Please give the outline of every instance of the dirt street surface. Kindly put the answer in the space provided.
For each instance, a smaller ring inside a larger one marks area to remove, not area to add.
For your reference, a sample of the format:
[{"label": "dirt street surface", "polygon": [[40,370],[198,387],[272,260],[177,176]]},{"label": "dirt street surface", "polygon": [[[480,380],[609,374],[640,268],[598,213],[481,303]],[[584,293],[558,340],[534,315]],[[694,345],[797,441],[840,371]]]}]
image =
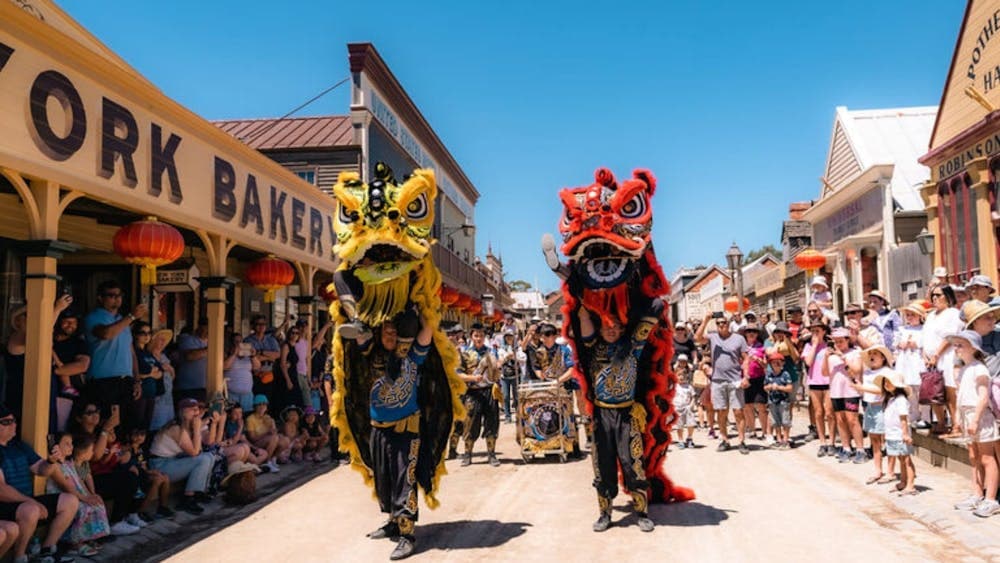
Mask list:
[{"label": "dirt street surface", "polygon": [[[590,458],[561,464],[556,457],[524,465],[514,440],[514,425],[502,424],[499,448],[504,465],[491,469],[481,451],[471,467],[461,468],[458,460],[449,461],[437,511],[421,508],[414,561],[634,561],[656,559],[676,561],[768,561],[783,560],[840,561],[863,552],[866,561],[971,561],[1000,560],[1000,516],[984,520],[952,509],[952,504],[967,495],[968,483],[957,475],[917,462],[919,496],[897,497],[891,490],[894,485],[863,485],[873,465],[840,464],[830,458],[817,459],[815,442],[789,451],[769,450],[759,441],[748,441],[753,451],[747,456],[733,450],[721,454],[703,430],[696,433],[697,450],[671,450],[667,463],[675,482],[695,488],[698,498],[690,503],[651,506],[650,515],[657,525],[655,532],[643,533],[635,526],[626,495],[620,494],[615,503],[614,526],[602,535],[590,531],[597,514]],[[345,467],[320,476],[242,521],[177,554],[171,561],[385,561],[395,545],[388,540],[371,541],[364,536],[384,521],[359,475]]]}]

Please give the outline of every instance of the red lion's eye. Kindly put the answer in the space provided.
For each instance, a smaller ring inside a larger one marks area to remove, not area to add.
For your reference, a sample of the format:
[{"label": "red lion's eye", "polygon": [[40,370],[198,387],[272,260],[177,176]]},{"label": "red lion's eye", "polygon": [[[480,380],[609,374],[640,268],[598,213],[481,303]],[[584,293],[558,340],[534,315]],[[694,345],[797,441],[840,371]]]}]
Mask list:
[{"label": "red lion's eye", "polygon": [[639,193],[623,205],[620,211],[621,217],[627,219],[634,219],[644,216],[647,210],[647,202],[644,193]]}]

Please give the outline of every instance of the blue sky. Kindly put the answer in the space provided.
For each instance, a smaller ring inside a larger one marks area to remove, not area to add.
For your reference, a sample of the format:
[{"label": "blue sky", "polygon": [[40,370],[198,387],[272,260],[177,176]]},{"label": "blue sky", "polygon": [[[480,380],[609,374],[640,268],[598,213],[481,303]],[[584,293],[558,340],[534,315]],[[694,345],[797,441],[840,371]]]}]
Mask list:
[{"label": "blue sky", "polygon": [[[60,5],[167,94],[208,119],[280,116],[349,74],[346,42],[371,41],[481,193],[477,209],[477,250],[484,255],[488,240],[503,258],[509,279],[537,280],[544,290],[558,286],[541,259],[538,242],[542,232],[555,232],[560,210],[557,189],[590,183],[595,167],[608,166],[621,178],[637,167],[650,168],[660,181],[654,201],[654,244],[665,270],[719,261],[734,239],[745,251],[778,241],[789,202],[817,198],[836,105],[860,109],[938,104],[965,5],[958,0],[795,2],[525,2],[256,2],[158,2],[62,0]],[[346,114],[349,98],[346,84],[297,115]]]}]

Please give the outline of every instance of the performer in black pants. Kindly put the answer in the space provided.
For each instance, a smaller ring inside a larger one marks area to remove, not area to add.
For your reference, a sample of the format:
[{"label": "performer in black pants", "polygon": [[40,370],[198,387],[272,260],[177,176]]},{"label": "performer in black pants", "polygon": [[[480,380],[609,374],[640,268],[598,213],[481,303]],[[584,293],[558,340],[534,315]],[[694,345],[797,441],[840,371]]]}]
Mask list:
[{"label": "performer in black pants", "polygon": [[412,554],[415,548],[414,526],[418,516],[416,470],[420,446],[419,368],[427,356],[433,337],[433,328],[426,326],[421,327],[415,311],[411,310],[401,314],[393,321],[384,323],[378,331],[378,340],[373,342],[360,335],[358,342],[367,358],[372,378],[370,397],[371,434],[370,447],[375,489],[381,511],[389,515],[388,522],[368,535],[374,539],[399,537],[398,544],[389,559],[395,560],[404,558]]},{"label": "performer in black pants", "polygon": [[464,423],[464,435],[465,449],[461,463],[462,467],[470,465],[475,441],[482,435],[486,442],[488,462],[492,467],[497,467],[501,464],[496,456],[496,442],[499,430],[499,403],[496,396],[499,379],[499,370],[493,350],[485,342],[485,330],[482,324],[476,323],[470,327],[470,344],[461,354],[461,364],[458,375],[467,383],[467,391],[464,397],[464,402],[467,412],[467,417]]},{"label": "performer in black pants", "polygon": [[620,464],[624,485],[631,494],[640,529],[645,532],[653,531],[654,525],[647,515],[649,486],[644,469],[642,430],[646,420],[645,409],[635,399],[639,359],[650,332],[656,321],[655,314],[641,319],[632,335],[626,335],[623,326],[617,322],[602,323],[598,336],[589,310],[580,307],[580,334],[583,346],[579,356],[594,380],[594,404],[592,456],[595,474],[594,485],[597,490],[600,514],[593,526],[594,532],[603,532],[611,526],[611,504],[618,492],[618,468]]}]

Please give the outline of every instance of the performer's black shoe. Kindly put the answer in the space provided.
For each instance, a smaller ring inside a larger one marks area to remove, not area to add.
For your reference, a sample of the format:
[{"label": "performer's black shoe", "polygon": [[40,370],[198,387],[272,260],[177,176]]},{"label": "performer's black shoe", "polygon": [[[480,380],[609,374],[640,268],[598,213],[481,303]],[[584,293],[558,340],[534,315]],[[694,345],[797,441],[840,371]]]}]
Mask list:
[{"label": "performer's black shoe", "polygon": [[461,466],[463,467],[471,465],[472,461],[472,456],[471,452],[466,452],[462,457]]},{"label": "performer's black shoe", "polygon": [[488,452],[488,462],[490,466],[495,467],[499,467],[501,464],[494,452]]},{"label": "performer's black shoe", "polygon": [[449,448],[447,458],[448,460],[452,460],[457,458],[457,450],[454,448]]},{"label": "performer's black shoe", "polygon": [[609,529],[611,525],[611,519],[610,514],[602,513],[598,519],[593,525],[593,532],[603,532]]},{"label": "performer's black shoe", "polygon": [[641,531],[646,532],[651,532],[654,530],[655,526],[652,520],[645,514],[638,514],[638,519],[637,524]]},{"label": "performer's black shoe", "polygon": [[372,334],[370,329],[362,322],[358,320],[355,320],[350,322],[340,325],[337,330],[340,336],[345,339],[352,340],[356,340],[360,338],[370,338]]},{"label": "performer's black shoe", "polygon": [[415,549],[415,540],[411,537],[404,536],[400,537],[396,547],[390,555],[390,560],[399,560],[408,557],[414,553]]},{"label": "performer's black shoe", "polygon": [[388,522],[381,527],[367,534],[367,537],[371,539],[384,539],[388,538],[394,540],[400,536],[400,532],[398,524],[395,522]]}]

